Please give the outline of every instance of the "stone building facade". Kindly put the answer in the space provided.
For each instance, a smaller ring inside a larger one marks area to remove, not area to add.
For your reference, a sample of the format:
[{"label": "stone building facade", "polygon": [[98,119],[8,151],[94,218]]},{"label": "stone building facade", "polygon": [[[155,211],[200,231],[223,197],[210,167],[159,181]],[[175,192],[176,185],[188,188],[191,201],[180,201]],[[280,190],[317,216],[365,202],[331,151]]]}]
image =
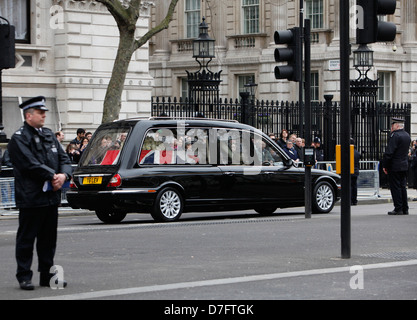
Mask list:
[{"label": "stone building facade", "polygon": [[[298,100],[298,84],[284,80],[276,80],[273,71],[277,64],[274,59],[274,31],[283,30],[299,25],[300,15],[300,0],[183,0],[178,3],[175,18],[169,29],[156,36],[150,44],[150,71],[154,78],[155,84],[152,92],[153,96],[183,97],[187,95],[186,70],[195,71],[199,68],[192,56],[192,40],[198,36],[198,25],[204,16],[209,27],[209,34],[216,42],[216,57],[210,64],[212,72],[222,70],[220,98],[238,98],[244,84],[253,79],[258,85],[256,98],[262,100]],[[378,101],[399,103],[403,102],[412,103],[412,133],[417,136],[417,53],[417,4],[415,0],[397,1],[395,14],[386,18],[397,25],[397,33],[395,41],[390,43],[376,43],[368,46],[374,51],[374,66],[368,74],[371,79],[379,78]],[[334,95],[334,101],[340,101],[339,44],[339,0],[303,0],[304,18],[310,18],[312,26],[312,63],[312,101],[324,101],[324,95]],[[152,26],[161,18],[169,5],[169,1],[160,0],[152,10],[151,22]],[[352,10],[351,19],[350,42],[354,51],[357,47],[354,16],[356,0],[349,0]],[[353,67],[353,55],[351,55],[351,79],[356,79],[359,75]]]},{"label": "stone building facade", "polygon": [[[70,0],[2,0],[0,4],[0,16],[6,17],[16,28],[16,68],[2,71],[3,111],[3,119],[4,131],[9,139],[22,122],[22,117],[18,107],[19,101],[38,95],[46,96],[50,111],[47,116],[47,126],[54,130],[64,130],[67,142],[75,137],[77,128],[84,128],[88,131],[94,131],[101,122],[104,98],[111,75],[119,41],[119,33],[114,19],[105,6],[97,2],[89,0],[79,2]],[[125,90],[122,97],[121,119],[125,118],[149,115],[153,80],[149,73],[148,64],[148,46],[144,46],[135,52],[131,61],[125,84]],[[137,27],[138,36],[148,31],[151,4],[144,1]]]}]

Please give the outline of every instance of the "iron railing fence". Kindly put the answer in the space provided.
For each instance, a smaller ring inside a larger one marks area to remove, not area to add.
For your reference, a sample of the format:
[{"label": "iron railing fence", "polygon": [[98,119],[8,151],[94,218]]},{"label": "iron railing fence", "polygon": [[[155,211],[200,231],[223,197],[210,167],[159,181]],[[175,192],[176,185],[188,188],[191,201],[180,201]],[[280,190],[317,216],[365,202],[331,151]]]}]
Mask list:
[{"label": "iron railing fence", "polygon": [[[216,119],[235,120],[249,124],[267,133],[274,133],[278,136],[282,129],[286,129],[290,132],[302,137],[304,133],[300,133],[300,108],[298,102],[280,101],[268,101],[260,100],[244,101],[240,99],[221,99],[202,105],[192,100],[160,97],[152,97],[152,116],[183,117],[202,117]],[[405,118],[405,130],[410,133],[411,125],[411,103],[374,103],[367,101],[351,101],[351,134],[355,140],[357,149],[361,152],[363,161],[380,161],[385,150],[390,134],[390,123],[392,117]],[[312,103],[312,116],[311,121],[312,137],[319,137],[322,142],[322,147],[324,151],[325,159],[330,161],[335,159],[335,146],[340,143],[340,127],[341,119],[339,102],[328,101]]]}]

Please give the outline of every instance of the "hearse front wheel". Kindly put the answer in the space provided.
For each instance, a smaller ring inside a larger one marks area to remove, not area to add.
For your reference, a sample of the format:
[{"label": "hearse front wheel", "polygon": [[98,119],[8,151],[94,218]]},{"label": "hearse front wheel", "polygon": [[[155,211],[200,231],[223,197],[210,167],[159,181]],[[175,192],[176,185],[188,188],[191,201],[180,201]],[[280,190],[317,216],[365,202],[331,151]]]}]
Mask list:
[{"label": "hearse front wheel", "polygon": [[325,181],[320,181],[314,188],[312,202],[313,205],[312,208],[313,213],[329,213],[333,208],[335,204],[336,199],[334,190],[332,186],[329,182]]},{"label": "hearse front wheel", "polygon": [[167,187],[160,191],[157,196],[153,207],[151,211],[151,214],[154,220],[160,222],[171,222],[179,220],[184,208],[184,204],[182,196],[175,188]]}]

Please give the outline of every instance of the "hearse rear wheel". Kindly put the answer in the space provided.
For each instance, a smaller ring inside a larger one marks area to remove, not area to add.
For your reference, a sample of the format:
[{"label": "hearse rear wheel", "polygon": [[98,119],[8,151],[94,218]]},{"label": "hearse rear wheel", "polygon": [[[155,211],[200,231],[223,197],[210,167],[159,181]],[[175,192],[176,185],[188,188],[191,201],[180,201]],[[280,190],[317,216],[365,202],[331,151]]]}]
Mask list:
[{"label": "hearse rear wheel", "polygon": [[160,191],[157,196],[153,207],[151,211],[151,214],[154,220],[160,222],[171,222],[179,220],[184,208],[184,204],[182,196],[175,188],[167,187]]},{"label": "hearse rear wheel", "polygon": [[97,216],[102,222],[112,224],[116,223],[120,223],[126,216],[127,213],[115,212],[109,209],[98,209],[96,210],[95,211]]}]

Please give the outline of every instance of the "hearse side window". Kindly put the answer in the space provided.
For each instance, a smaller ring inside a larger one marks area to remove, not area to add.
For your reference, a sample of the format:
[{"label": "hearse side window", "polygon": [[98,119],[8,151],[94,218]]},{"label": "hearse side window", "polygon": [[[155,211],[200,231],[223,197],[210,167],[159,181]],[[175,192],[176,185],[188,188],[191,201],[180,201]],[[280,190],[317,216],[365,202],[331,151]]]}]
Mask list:
[{"label": "hearse side window", "polygon": [[262,165],[268,165],[283,166],[283,160],[276,148],[274,148],[272,144],[267,140],[257,135],[255,135],[255,139],[253,140],[254,144],[254,150],[257,155],[258,158]]},{"label": "hearse side window", "polygon": [[241,130],[235,129],[217,129],[216,134],[218,142],[217,153],[217,165],[245,165],[244,159],[245,147],[242,143],[242,134]]},{"label": "hearse side window", "polygon": [[244,130],[225,128],[160,128],[149,130],[146,134],[142,145],[138,159],[138,165],[240,165],[248,165],[252,166],[271,165],[279,166],[283,165],[283,161],[278,151],[265,139],[260,135],[256,133]]},{"label": "hearse side window", "polygon": [[279,166],[284,164],[281,156],[278,151],[271,145],[269,141],[265,139],[259,134],[251,131],[234,129],[217,129],[218,145],[218,156],[217,165],[242,165],[251,166],[272,165]]},{"label": "hearse side window", "polygon": [[193,165],[200,165],[209,164],[207,152],[208,146],[208,130],[199,128],[187,128],[183,129],[171,128],[163,128],[161,129],[152,129],[147,132],[141,149],[138,161],[140,165],[180,165],[184,164]]},{"label": "hearse side window", "polygon": [[261,135],[257,133],[253,132],[245,131],[241,131],[240,140],[236,140],[241,143],[241,153],[243,162],[245,165],[264,166],[266,165],[283,166],[283,160],[278,150],[266,139]]},{"label": "hearse side window", "polygon": [[83,155],[80,162],[80,166],[94,166],[99,165],[104,166],[117,164],[120,157],[121,150],[123,149],[126,140],[130,130],[129,128],[112,128],[110,129],[104,129],[96,132],[93,137]]}]

